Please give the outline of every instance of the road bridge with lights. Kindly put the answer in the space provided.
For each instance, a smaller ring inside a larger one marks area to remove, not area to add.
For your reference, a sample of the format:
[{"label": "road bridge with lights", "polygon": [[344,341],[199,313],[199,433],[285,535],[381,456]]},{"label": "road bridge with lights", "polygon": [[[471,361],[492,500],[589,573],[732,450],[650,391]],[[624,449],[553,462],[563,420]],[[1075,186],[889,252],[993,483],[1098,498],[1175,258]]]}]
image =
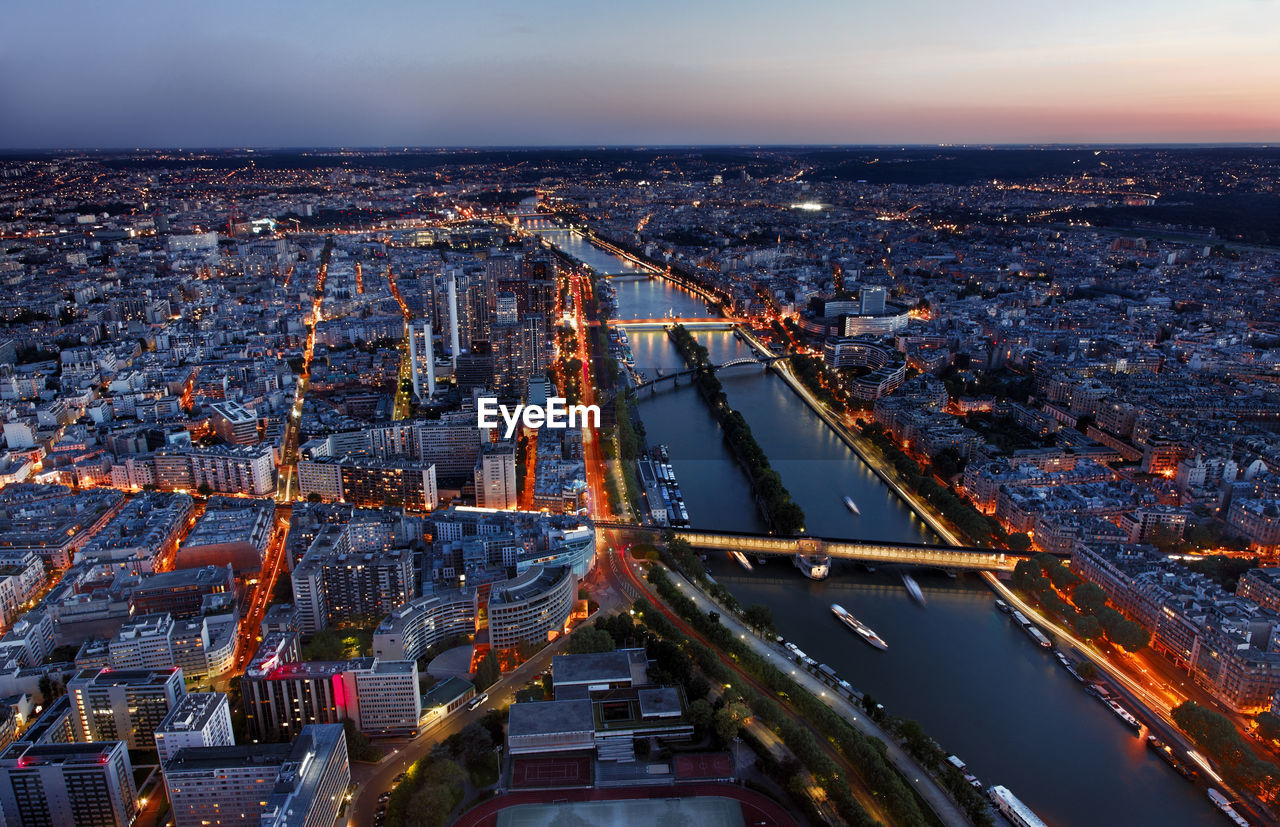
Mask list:
[{"label": "road bridge with lights", "polygon": [[672,531],[675,537],[687,541],[694,549],[738,551],[748,555],[773,556],[820,555],[872,564],[896,564],[954,570],[987,571],[1011,571],[1019,560],[1030,559],[1031,554],[999,549],[917,543],[814,537],[806,535],[781,536],[681,528],[670,528],[601,521],[596,521],[596,529],[624,532],[638,540],[655,541],[666,531]]},{"label": "road bridge with lights", "polygon": [[606,322],[607,326],[615,328],[647,330],[661,330],[671,328],[678,324],[688,328],[707,330],[731,330],[736,328],[740,320],[721,317],[710,318],[706,317],[680,318],[671,318],[639,319],[611,319]]}]

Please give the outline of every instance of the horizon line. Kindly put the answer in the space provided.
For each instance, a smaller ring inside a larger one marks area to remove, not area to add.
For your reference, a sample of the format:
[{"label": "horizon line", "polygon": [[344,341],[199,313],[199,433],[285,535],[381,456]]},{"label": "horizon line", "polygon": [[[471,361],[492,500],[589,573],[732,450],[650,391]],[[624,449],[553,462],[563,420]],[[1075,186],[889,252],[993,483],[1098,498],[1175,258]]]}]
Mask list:
[{"label": "horizon line", "polygon": [[116,146],[0,147],[0,156],[26,154],[196,152],[373,152],[387,153],[576,150],[581,151],[735,149],[771,150],[792,149],[894,149],[905,150],[938,149],[992,150],[1001,149],[1215,149],[1275,149],[1280,147],[1280,140],[1225,142],[1151,141],[1037,142],[849,143],[703,143],[525,144],[321,145],[290,144],[268,145],[229,144],[225,145]]}]

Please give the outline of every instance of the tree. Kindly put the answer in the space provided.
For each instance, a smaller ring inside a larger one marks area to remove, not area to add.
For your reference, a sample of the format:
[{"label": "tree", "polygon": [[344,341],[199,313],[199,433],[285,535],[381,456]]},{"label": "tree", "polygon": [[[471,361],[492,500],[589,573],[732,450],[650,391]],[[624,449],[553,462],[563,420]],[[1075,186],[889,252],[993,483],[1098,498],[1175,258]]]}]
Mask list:
[{"label": "tree", "polygon": [[931,461],[932,470],[943,480],[949,480],[963,469],[964,462],[956,448],[948,446],[938,453]]},{"label": "tree", "polygon": [[272,596],[272,603],[290,603],[293,598],[291,575],[286,572],[281,572],[277,577]]},{"label": "tree", "polygon": [[1083,582],[1072,592],[1072,602],[1082,611],[1095,614],[1105,606],[1107,599],[1105,591],[1094,582]]},{"label": "tree", "polygon": [[488,786],[496,782],[498,766],[493,735],[484,722],[477,721],[469,724],[460,731],[446,739],[438,749],[448,753],[452,757],[461,762],[471,775],[474,786],[481,787]]},{"label": "tree", "polygon": [[613,637],[608,631],[592,626],[584,626],[571,633],[567,649],[568,654],[602,653],[615,651],[615,642]]},{"label": "tree", "polygon": [[213,488],[206,482],[202,482],[197,488],[197,492],[204,497],[209,497],[213,492]]},{"label": "tree", "polygon": [[706,697],[710,690],[710,683],[706,678],[700,675],[692,675],[685,685],[686,693],[686,697],[692,700],[702,699]]},{"label": "tree", "polygon": [[694,725],[695,729],[700,732],[705,732],[710,728],[714,720],[715,712],[710,703],[705,698],[701,698],[692,702],[689,707],[690,722]]},{"label": "tree", "polygon": [[342,635],[334,629],[326,629],[315,632],[303,649],[304,660],[338,661],[344,659],[345,651]]},{"label": "tree", "polygon": [[1031,538],[1024,532],[1017,532],[1009,535],[1008,540],[1008,545],[1011,550],[1021,552],[1028,550],[1031,545]]},{"label": "tree", "polygon": [[1221,714],[1188,700],[1171,711],[1174,721],[1201,749],[1226,766],[1228,773],[1256,789],[1274,790],[1280,779],[1280,769],[1273,763],[1259,759],[1242,737],[1230,720]]},{"label": "tree", "polygon": [[1077,673],[1087,682],[1091,682],[1097,679],[1099,675],[1098,667],[1091,661],[1086,660],[1081,662],[1076,665]]},{"label": "tree", "polygon": [[743,611],[744,619],[748,625],[758,633],[772,631],[774,627],[772,612],[768,606],[761,604],[751,604]]},{"label": "tree", "polygon": [[1150,643],[1150,633],[1140,625],[1132,621],[1125,620],[1116,630],[1114,634],[1108,634],[1112,641],[1129,652],[1136,652],[1145,648]]},{"label": "tree", "polygon": [[505,709],[490,709],[481,716],[479,723],[486,728],[489,733],[490,737],[495,744],[502,743],[504,738],[505,724],[508,713]]},{"label": "tree", "polygon": [[1280,717],[1269,711],[1267,711],[1258,715],[1255,719],[1258,736],[1265,741],[1280,741]]},{"label": "tree", "polygon": [[716,737],[722,743],[727,744],[738,736],[740,725],[727,706],[717,710],[714,714],[713,724]]},{"label": "tree", "polygon": [[1085,640],[1092,640],[1101,636],[1103,631],[1100,623],[1097,618],[1091,615],[1078,615],[1073,621],[1073,625],[1078,635]]},{"label": "tree", "polygon": [[65,687],[59,682],[51,678],[47,673],[38,680],[38,687],[42,700],[46,706],[50,704],[55,700],[65,694]]},{"label": "tree", "polygon": [[902,740],[905,747],[913,754],[918,756],[926,754],[930,748],[936,749],[931,738],[926,733],[922,726],[917,721],[908,719],[901,722],[898,727],[898,733]]},{"label": "tree", "polygon": [[449,816],[462,799],[467,774],[457,763],[446,760],[434,760],[428,765],[414,767],[422,777],[422,783],[408,798],[401,801],[397,811],[399,822],[407,827],[441,827],[450,821]]},{"label": "tree", "polygon": [[323,498],[319,491],[311,491],[307,496],[307,501],[313,503],[321,503]]},{"label": "tree", "polygon": [[349,756],[350,760],[375,763],[382,758],[384,752],[372,745],[369,738],[357,729],[353,721],[348,719],[343,721],[343,725],[345,733]]},{"label": "tree", "polygon": [[478,663],[474,682],[478,691],[483,691],[497,681],[500,675],[500,669],[494,652],[491,648]]}]

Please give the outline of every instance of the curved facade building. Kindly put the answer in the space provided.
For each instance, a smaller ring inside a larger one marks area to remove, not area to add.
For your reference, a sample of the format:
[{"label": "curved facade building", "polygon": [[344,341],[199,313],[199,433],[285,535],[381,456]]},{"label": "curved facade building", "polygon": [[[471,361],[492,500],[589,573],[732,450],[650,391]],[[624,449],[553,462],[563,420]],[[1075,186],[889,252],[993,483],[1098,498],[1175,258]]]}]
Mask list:
[{"label": "curved facade building", "polygon": [[570,530],[557,531],[555,536],[556,544],[547,550],[523,554],[516,560],[517,572],[521,573],[534,566],[568,566],[579,580],[586,576],[596,564],[595,531],[590,528],[579,528]]},{"label": "curved facade building", "polygon": [[828,366],[836,369],[862,367],[871,368],[871,372],[850,381],[850,389],[854,397],[865,400],[874,400],[893,392],[905,381],[907,364],[895,357],[894,351],[865,338],[847,339],[829,340],[824,346],[824,361]]},{"label": "curved facade building", "polygon": [[513,579],[496,584],[491,589],[488,610],[490,642],[495,649],[516,647],[522,643],[545,642],[551,632],[563,632],[572,609],[577,591],[577,579],[569,567],[548,567],[534,566]]},{"label": "curved facade building", "polygon": [[477,618],[477,593],[473,590],[450,590],[420,597],[410,601],[385,617],[375,631],[372,643],[374,656],[380,659],[417,661],[432,646],[456,636],[475,634]]},{"label": "curved facade building", "polygon": [[909,311],[900,305],[885,304],[880,312],[871,312],[846,315],[843,321],[843,334],[847,336],[870,335],[890,335],[906,329],[909,321]]}]

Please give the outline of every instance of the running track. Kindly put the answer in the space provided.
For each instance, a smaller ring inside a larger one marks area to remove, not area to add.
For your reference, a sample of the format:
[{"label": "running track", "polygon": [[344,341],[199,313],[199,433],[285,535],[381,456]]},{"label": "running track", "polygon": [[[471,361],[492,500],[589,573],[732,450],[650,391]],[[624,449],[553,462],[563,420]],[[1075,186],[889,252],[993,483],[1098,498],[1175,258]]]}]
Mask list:
[{"label": "running track", "polygon": [[661,799],[691,797],[721,797],[739,801],[745,824],[766,827],[797,827],[796,822],[781,805],[756,792],[729,783],[693,783],[674,786],[579,790],[551,790],[511,793],[489,800],[466,812],[455,823],[455,827],[497,827],[499,811],[521,804],[539,804],[564,801],[602,801],[636,799]]}]

